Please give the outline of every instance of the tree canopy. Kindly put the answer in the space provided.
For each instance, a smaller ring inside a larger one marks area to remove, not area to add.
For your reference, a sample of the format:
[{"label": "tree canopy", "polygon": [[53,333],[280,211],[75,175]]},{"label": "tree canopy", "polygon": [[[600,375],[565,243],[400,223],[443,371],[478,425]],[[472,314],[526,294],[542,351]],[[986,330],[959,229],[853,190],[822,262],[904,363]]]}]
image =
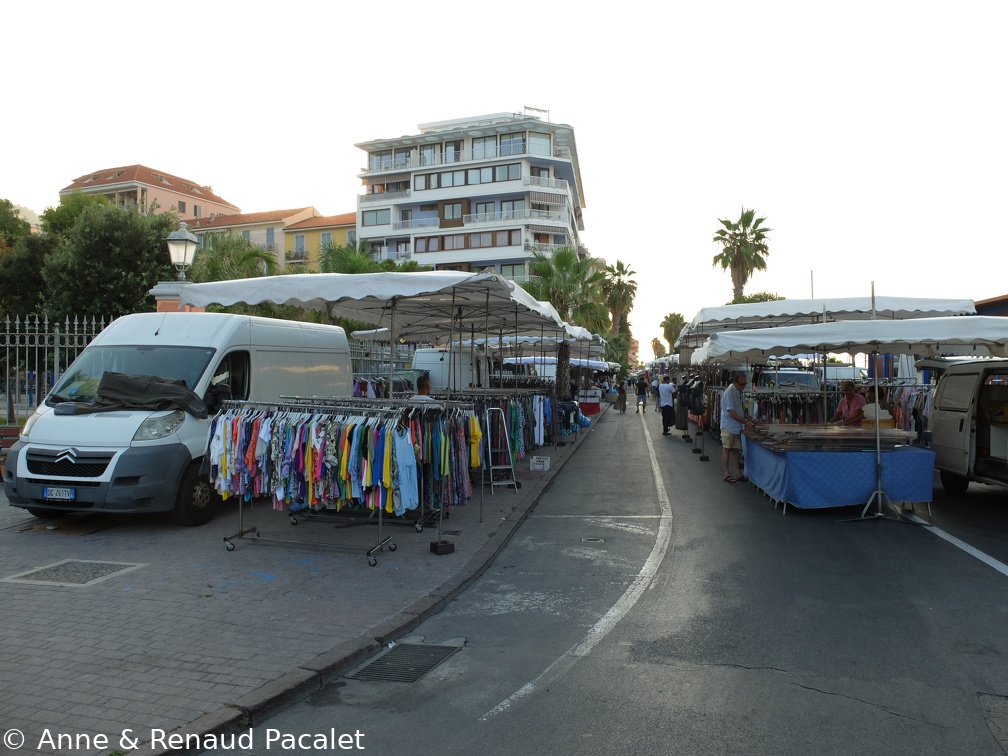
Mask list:
[{"label": "tree canopy", "polygon": [[91,204],[81,210],[69,228],[62,232],[59,246],[46,257],[41,270],[46,289],[43,299],[47,314],[59,318],[80,313],[94,313],[115,317],[133,312],[154,310],[154,301],[149,292],[159,280],[174,279],[164,239],[179,223],[174,212],[146,216],[134,210],[105,204]]},{"label": "tree canopy", "polygon": [[21,217],[20,212],[9,199],[0,199],[0,249],[13,249],[17,242],[30,235],[31,229],[29,222]]}]

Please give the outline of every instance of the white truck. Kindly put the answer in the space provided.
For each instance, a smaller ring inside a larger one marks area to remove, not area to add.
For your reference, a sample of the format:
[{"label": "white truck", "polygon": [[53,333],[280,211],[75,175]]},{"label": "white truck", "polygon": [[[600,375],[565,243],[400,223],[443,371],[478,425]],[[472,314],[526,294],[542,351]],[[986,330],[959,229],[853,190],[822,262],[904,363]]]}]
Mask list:
[{"label": "white truck", "polygon": [[[202,525],[211,518],[217,498],[208,478],[200,475],[210,421],[200,410],[200,399],[211,417],[226,398],[274,403],[281,396],[351,396],[352,372],[347,336],[340,327],[228,314],[202,313],[142,313],[122,317],[109,324],[77,357],[29,419],[7,457],[3,488],[9,503],[42,518],[78,511],[113,513],[172,512],[176,520],[185,525]],[[158,385],[152,381],[143,391],[154,395],[113,409],[96,405],[97,391],[105,375],[153,377],[178,381],[193,393],[195,402],[169,409],[150,409],[150,399],[157,399]]]},{"label": "white truck", "polygon": [[482,388],[490,386],[491,366],[488,357],[484,354],[465,349],[431,348],[422,347],[415,350],[411,365],[411,369],[426,372],[430,379],[431,390],[464,390],[471,387]]},{"label": "white truck", "polygon": [[987,483],[1008,484],[1008,359],[984,359],[958,362],[949,365],[938,381],[929,420],[932,447],[936,454],[935,466],[939,472],[943,488],[950,493],[963,493],[971,480]]}]

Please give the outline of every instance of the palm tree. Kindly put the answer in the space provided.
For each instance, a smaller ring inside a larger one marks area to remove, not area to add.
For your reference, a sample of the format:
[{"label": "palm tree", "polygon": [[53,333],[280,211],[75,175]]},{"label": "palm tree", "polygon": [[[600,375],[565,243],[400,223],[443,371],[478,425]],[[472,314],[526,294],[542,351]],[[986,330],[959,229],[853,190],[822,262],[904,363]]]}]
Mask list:
[{"label": "palm tree", "polygon": [[659,358],[664,356],[667,354],[666,347],[658,337],[653,337],[651,344],[652,348],[655,358]]},{"label": "palm tree", "polygon": [[612,334],[620,334],[625,326],[629,332],[627,317],[632,308],[637,289],[637,283],[630,277],[637,274],[618,259],[615,265],[605,267],[606,280],[604,286],[606,301],[612,317]]},{"label": "palm tree", "polygon": [[[572,246],[564,246],[555,250],[552,255],[535,252],[530,268],[531,279],[524,284],[524,288],[537,299],[549,301],[567,322],[582,326],[593,332],[605,332],[610,324],[603,290],[605,275],[594,259],[589,257],[581,258]],[[569,371],[570,347],[565,342],[558,351],[557,368],[558,393],[561,398],[569,400]]]},{"label": "palm tree", "polygon": [[382,270],[382,266],[372,258],[370,249],[365,241],[360,241],[357,245],[347,244],[339,245],[329,242],[321,246],[319,258],[319,271],[325,273],[346,273],[353,274],[378,272]]},{"label": "palm tree", "polygon": [[279,271],[279,263],[274,254],[260,246],[254,246],[240,235],[229,233],[211,235],[194,259],[191,275],[193,281],[217,281],[273,275]]},{"label": "palm tree", "polygon": [[722,252],[714,256],[712,263],[730,271],[733,288],[733,301],[737,302],[741,300],[744,286],[755,270],[766,270],[765,258],[769,252],[766,236],[772,229],[762,227],[765,217],[755,218],[755,211],[743,209],[739,220],[735,222],[724,219],[718,219],[724,227],[717,231],[712,240],[722,246]]},{"label": "palm tree", "polygon": [[679,313],[668,313],[660,324],[665,339],[668,343],[670,353],[674,351],[674,344],[686,324],[683,316]]}]

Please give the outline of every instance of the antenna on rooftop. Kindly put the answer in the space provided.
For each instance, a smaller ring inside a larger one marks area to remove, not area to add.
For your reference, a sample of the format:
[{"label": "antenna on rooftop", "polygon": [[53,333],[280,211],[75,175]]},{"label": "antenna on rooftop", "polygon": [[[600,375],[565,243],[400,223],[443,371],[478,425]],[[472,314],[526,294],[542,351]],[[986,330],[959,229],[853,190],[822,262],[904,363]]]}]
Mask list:
[{"label": "antenna on rooftop", "polygon": [[547,109],[542,109],[529,106],[525,105],[524,108],[524,115],[528,115],[528,111],[533,111],[539,113],[545,113],[547,122],[551,122],[550,119],[550,111]]}]

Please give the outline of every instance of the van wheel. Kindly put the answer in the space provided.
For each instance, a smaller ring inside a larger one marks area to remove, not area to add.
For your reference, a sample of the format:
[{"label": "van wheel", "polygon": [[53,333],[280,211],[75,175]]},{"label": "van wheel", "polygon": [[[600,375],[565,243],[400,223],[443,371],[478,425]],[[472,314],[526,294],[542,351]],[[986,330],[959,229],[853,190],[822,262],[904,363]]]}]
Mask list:
[{"label": "van wheel", "polygon": [[943,489],[950,494],[961,494],[965,493],[969,485],[969,481],[966,477],[949,472],[941,471],[940,478]]},{"label": "van wheel", "polygon": [[64,517],[71,512],[64,510],[45,509],[33,507],[27,507],[26,509],[29,513],[38,518],[49,519],[55,519]]},{"label": "van wheel", "polygon": [[212,488],[208,479],[199,474],[200,465],[198,461],[189,466],[183,476],[176,505],[173,511],[173,517],[178,523],[188,526],[198,526],[206,524],[212,517],[218,498],[216,491]]}]

